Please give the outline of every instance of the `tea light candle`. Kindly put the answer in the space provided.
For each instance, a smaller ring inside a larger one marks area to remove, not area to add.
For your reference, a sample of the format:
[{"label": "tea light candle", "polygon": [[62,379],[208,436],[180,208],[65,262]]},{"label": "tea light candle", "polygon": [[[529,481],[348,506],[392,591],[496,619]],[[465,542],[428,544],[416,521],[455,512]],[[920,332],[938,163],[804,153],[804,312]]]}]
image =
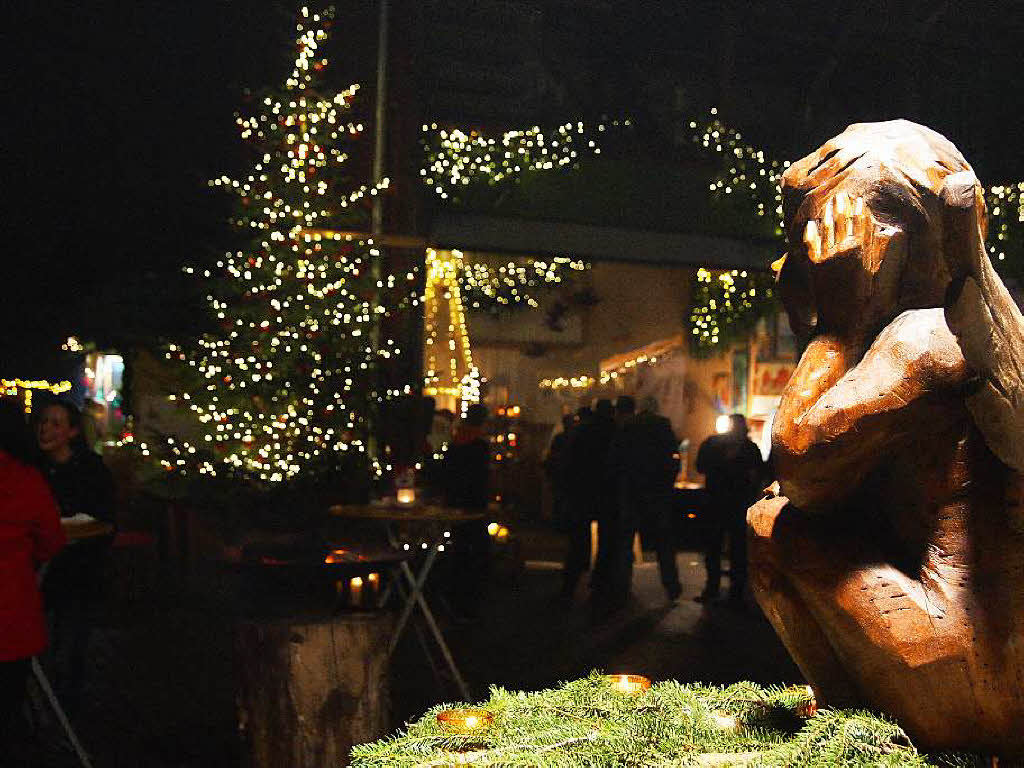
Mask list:
[{"label": "tea light candle", "polygon": [[813,690],[810,685],[796,686],[788,686],[784,692],[790,694],[803,697],[797,708],[796,712],[799,717],[811,717],[817,714],[817,704]]},{"label": "tea light candle", "polygon": [[738,723],[736,716],[714,712],[710,714],[710,719],[716,727],[722,730],[736,730]]},{"label": "tea light candle", "polygon": [[614,690],[619,693],[635,695],[647,690],[651,687],[651,682],[648,678],[638,675],[619,674],[607,676]]},{"label": "tea light candle", "polygon": [[493,723],[493,714],[486,710],[478,708],[455,708],[441,711],[437,715],[437,720],[444,730],[455,733],[472,733],[486,728]]},{"label": "tea light candle", "polygon": [[415,503],[415,488],[397,488],[396,493],[397,503],[401,505],[410,505]]}]

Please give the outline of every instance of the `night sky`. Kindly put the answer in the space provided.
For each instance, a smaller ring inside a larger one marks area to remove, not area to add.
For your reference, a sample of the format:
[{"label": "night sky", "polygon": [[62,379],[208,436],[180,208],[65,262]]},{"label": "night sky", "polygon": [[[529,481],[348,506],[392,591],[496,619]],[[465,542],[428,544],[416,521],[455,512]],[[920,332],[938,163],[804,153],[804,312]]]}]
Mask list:
[{"label": "night sky", "polygon": [[[5,111],[1,161],[6,200],[7,252],[4,260],[2,373],[71,332],[112,344],[187,328],[192,305],[183,299],[177,273],[183,263],[207,260],[228,242],[227,201],[205,186],[214,174],[239,172],[248,162],[232,121],[244,88],[276,84],[290,65],[291,9],[288,3],[215,1],[139,2],[27,3],[5,32]],[[746,137],[786,158],[802,154],[855,120],[910,116],[943,131],[961,147],[984,181],[1024,178],[1022,3],[850,2],[774,3],[567,1],[544,3],[523,1],[510,3],[539,35],[565,23],[579,53],[562,67],[568,106],[658,114],[656,101],[671,91],[696,108],[715,102]],[[338,86],[357,80],[371,86],[375,2],[340,3],[332,55]],[[475,119],[472,102],[464,102],[465,115],[437,115],[438,119]],[[446,3],[481,11],[502,3]],[[434,0],[411,12],[445,6],[444,0]]]}]

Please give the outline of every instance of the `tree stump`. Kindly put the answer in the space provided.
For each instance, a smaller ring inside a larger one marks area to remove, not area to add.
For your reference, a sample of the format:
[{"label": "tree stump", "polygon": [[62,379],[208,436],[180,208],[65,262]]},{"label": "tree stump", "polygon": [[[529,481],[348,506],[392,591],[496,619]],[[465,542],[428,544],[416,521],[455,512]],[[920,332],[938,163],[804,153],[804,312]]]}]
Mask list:
[{"label": "tree stump", "polygon": [[386,652],[393,623],[392,615],[352,613],[330,617],[246,620],[239,625],[236,637],[239,730],[251,764],[257,768],[313,768],[346,766],[352,745],[380,738],[390,729]]}]

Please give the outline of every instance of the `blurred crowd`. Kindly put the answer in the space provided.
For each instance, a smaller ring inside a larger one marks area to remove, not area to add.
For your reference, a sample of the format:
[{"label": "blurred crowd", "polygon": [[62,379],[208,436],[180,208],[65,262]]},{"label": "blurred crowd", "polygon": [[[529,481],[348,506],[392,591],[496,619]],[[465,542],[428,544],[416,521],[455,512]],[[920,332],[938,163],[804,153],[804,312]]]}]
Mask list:
[{"label": "blurred crowd", "polygon": [[[589,571],[590,600],[599,613],[619,610],[629,598],[634,560],[634,540],[639,533],[644,548],[656,552],[660,578],[668,601],[678,601],[682,592],[676,561],[675,518],[682,511],[675,483],[680,473],[679,443],[669,420],[659,414],[657,400],[648,397],[638,407],[634,397],[620,396],[613,402],[604,398],[563,417],[562,430],[553,437],[545,462],[545,470],[553,492],[555,521],[569,539],[564,564],[563,599],[573,600],[582,576]],[[733,415],[726,433],[714,435],[701,445],[697,459],[697,471],[706,475],[707,503],[703,511],[708,581],[697,601],[716,599],[722,574],[721,554],[726,538],[730,546],[730,599],[737,604],[742,601],[746,572],[745,547],[745,512],[766,480],[766,467],[756,446],[748,437],[744,417]],[[596,557],[592,555],[596,530]]]}]

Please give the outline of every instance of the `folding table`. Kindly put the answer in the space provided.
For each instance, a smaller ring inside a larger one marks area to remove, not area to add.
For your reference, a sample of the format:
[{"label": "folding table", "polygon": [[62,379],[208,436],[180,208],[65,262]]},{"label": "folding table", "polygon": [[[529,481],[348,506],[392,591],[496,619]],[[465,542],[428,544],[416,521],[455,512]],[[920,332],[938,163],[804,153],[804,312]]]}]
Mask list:
[{"label": "folding table", "polygon": [[[415,573],[407,560],[400,561],[379,600],[379,607],[385,605],[394,589],[400,598],[401,606],[398,619],[388,647],[388,657],[392,654],[414,611],[418,607],[437,644],[461,696],[468,702],[471,698],[470,691],[457,665],[423,592],[425,584],[438,556],[451,541],[451,527],[461,523],[484,519],[484,512],[472,512],[430,505],[385,504],[339,505],[329,508],[332,517],[354,520],[378,521],[385,526],[389,543],[393,547],[407,551],[419,550],[424,556]],[[408,528],[419,534],[411,537],[402,535],[403,528]]]}]

